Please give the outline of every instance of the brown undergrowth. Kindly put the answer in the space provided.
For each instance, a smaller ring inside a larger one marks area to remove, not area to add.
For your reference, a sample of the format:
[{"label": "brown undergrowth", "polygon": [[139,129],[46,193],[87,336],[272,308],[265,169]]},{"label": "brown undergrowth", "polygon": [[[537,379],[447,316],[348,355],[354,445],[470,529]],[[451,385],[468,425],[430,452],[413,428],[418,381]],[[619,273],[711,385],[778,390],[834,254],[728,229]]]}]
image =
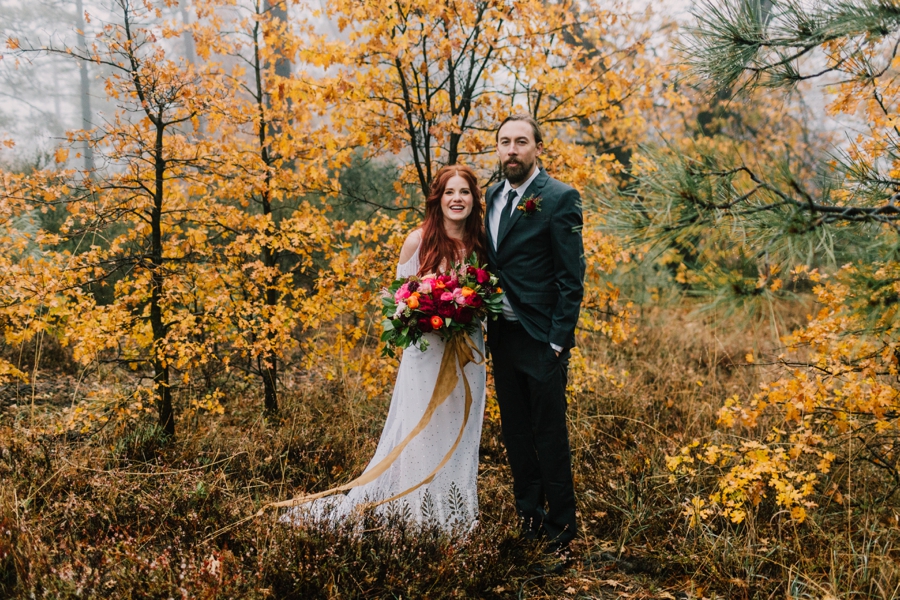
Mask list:
[{"label": "brown undergrowth", "polygon": [[573,362],[570,425],[582,530],[575,546],[576,561],[561,575],[535,576],[528,568],[540,560],[540,549],[517,542],[509,476],[496,419],[488,415],[482,440],[479,490],[482,518],[474,533],[464,540],[412,528],[399,521],[364,520],[361,535],[351,522],[344,529],[294,528],[277,524],[272,517],[250,518],[263,503],[346,481],[360,471],[374,451],[389,398],[363,399],[352,396],[353,385],[301,380],[284,396],[282,415],[276,423],[260,419],[261,400],[236,388],[223,400],[225,415],[200,417],[196,428],[182,427],[178,439],[171,443],[145,422],[118,434],[106,427],[92,434],[59,436],[34,433],[33,420],[54,414],[52,392],[35,406],[17,401],[6,389],[0,431],[0,596],[47,598],[751,598],[895,597],[899,580],[895,510],[877,502],[880,490],[872,489],[867,503],[823,506],[803,525],[791,525],[766,505],[740,526],[714,520],[693,525],[684,515],[685,502],[712,489],[715,473],[691,481],[671,479],[664,458],[695,438],[740,435],[717,428],[716,411],[726,396],[749,394],[771,374],[742,360],[749,351],[761,356],[775,348],[773,332],[766,328],[729,327],[679,312],[659,310],[642,316],[637,342],[613,347],[601,338],[586,340]]}]

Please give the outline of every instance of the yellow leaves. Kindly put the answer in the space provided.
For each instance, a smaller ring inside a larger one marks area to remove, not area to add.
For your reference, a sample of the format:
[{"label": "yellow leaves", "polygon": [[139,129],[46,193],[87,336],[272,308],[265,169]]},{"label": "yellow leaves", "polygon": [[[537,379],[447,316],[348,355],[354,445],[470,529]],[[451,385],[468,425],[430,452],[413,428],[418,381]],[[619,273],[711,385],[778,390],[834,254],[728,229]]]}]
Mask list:
[{"label": "yellow leaves", "polygon": [[[808,499],[815,491],[816,474],[794,467],[805,453],[816,453],[813,449],[794,435],[787,450],[781,445],[768,445],[750,441],[742,442],[740,446],[706,444],[698,450],[697,441],[681,449],[680,455],[666,457],[667,467],[677,475],[696,477],[698,473],[697,469],[691,466],[696,460],[722,471],[718,478],[718,490],[708,496],[709,505],[703,498],[696,497],[684,505],[683,513],[695,527],[701,520],[719,514],[735,523],[739,523],[746,519],[748,511],[757,507],[766,496],[767,490],[774,491],[774,503],[791,511],[792,518],[800,522],[806,518],[806,509],[816,505]],[[806,441],[816,441],[814,437],[807,437]]]},{"label": "yellow leaves", "polygon": [[225,395],[222,391],[217,388],[212,392],[207,394],[201,398],[191,400],[191,408],[195,411],[202,411],[211,414],[216,414],[220,415],[224,414],[225,409],[221,402]]},{"label": "yellow leaves", "polygon": [[833,453],[829,451],[822,454],[822,458],[816,467],[819,472],[824,474],[829,472],[832,464],[836,457],[837,456]]},{"label": "yellow leaves", "polygon": [[18,38],[14,37],[8,37],[6,44],[8,50],[16,50],[20,49],[20,42]]},{"label": "yellow leaves", "polygon": [[13,379],[18,379],[22,381],[27,381],[28,379],[26,374],[4,359],[0,358],[0,385],[7,383]]},{"label": "yellow leaves", "polygon": [[[719,489],[708,498],[719,514],[738,523],[766,497],[787,510],[792,520],[803,523],[815,506],[816,482],[831,469],[836,460],[857,460],[860,455],[847,455],[846,435],[859,435],[862,430],[874,445],[881,437],[898,429],[896,420],[887,417],[900,411],[900,392],[894,379],[881,374],[896,372],[899,343],[895,341],[900,324],[885,322],[889,334],[880,338],[859,333],[866,331],[865,313],[856,312],[853,282],[863,276],[894,283],[900,270],[900,264],[848,265],[815,290],[823,308],[805,326],[785,338],[789,351],[778,359],[807,365],[786,370],[781,377],[762,386],[759,392],[747,401],[735,396],[726,399],[719,413],[720,426],[756,428],[764,410],[774,426],[763,442],[747,441],[735,449],[710,444],[699,447],[695,441],[667,460],[667,466],[675,475],[698,477],[697,463],[714,467]],[[858,298],[863,307],[872,298],[869,291]],[[744,358],[749,365],[756,361],[750,352]],[[806,268],[794,270],[797,276],[808,272]],[[873,283],[871,290],[885,289]]]},{"label": "yellow leaves", "polygon": [[693,528],[699,527],[699,525],[711,515],[714,511],[708,508],[706,501],[698,496],[694,496],[690,501],[682,504],[682,516],[688,518],[689,526]]},{"label": "yellow leaves", "polygon": [[55,161],[58,164],[64,163],[68,159],[69,153],[69,149],[60,147],[56,150],[54,155]]}]

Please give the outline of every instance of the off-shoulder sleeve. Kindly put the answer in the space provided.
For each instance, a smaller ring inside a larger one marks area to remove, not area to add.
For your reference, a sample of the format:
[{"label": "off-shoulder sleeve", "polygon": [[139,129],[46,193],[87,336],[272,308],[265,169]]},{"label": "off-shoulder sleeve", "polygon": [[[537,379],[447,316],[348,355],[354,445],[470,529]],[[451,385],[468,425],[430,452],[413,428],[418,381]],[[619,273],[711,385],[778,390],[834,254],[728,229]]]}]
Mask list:
[{"label": "off-shoulder sleeve", "polygon": [[418,273],[420,265],[419,260],[419,248],[417,247],[413,255],[406,262],[398,264],[397,269],[397,278],[405,278],[416,275]]}]

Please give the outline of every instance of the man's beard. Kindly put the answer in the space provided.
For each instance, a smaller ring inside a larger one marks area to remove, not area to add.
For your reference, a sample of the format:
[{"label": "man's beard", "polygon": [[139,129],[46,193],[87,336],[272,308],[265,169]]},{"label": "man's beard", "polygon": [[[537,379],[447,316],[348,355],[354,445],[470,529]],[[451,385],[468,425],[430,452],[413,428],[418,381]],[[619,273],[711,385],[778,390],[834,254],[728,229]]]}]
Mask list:
[{"label": "man's beard", "polygon": [[502,164],[502,171],[507,180],[512,184],[519,184],[525,181],[534,166],[534,162],[527,164],[517,159],[515,165],[510,165],[506,163]]}]

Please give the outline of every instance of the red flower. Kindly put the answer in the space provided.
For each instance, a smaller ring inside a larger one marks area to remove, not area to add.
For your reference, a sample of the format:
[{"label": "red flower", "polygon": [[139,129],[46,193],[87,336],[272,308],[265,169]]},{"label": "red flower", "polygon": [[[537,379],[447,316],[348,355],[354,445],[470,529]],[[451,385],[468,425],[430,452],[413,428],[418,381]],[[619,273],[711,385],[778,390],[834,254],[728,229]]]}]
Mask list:
[{"label": "red flower", "polygon": [[459,307],[456,312],[454,317],[456,321],[462,324],[467,324],[472,322],[474,312],[470,308],[464,307]]},{"label": "red flower", "polygon": [[443,325],[443,321],[441,317],[436,315],[435,315],[431,317],[430,322],[431,326],[435,329],[440,329]]},{"label": "red flower", "polygon": [[418,320],[418,327],[422,332],[427,333],[432,331],[433,329],[431,321],[427,318],[423,317]]},{"label": "red flower", "polygon": [[437,310],[438,315],[445,318],[452,317],[454,316],[456,309],[452,302],[443,302],[438,305]]},{"label": "red flower", "polygon": [[428,295],[424,295],[419,297],[419,306],[417,310],[420,312],[427,313],[433,312],[434,306],[434,302],[433,297]]},{"label": "red flower", "polygon": [[516,209],[521,211],[527,216],[532,214],[541,210],[541,198],[539,197],[525,199],[519,206],[518,205]]},{"label": "red flower", "polygon": [[483,284],[489,281],[490,277],[486,271],[482,269],[476,269],[475,272],[476,279],[479,284]]},{"label": "red flower", "polygon": [[475,294],[468,298],[467,304],[473,308],[478,308],[482,306],[483,300],[481,296],[477,294]]}]

